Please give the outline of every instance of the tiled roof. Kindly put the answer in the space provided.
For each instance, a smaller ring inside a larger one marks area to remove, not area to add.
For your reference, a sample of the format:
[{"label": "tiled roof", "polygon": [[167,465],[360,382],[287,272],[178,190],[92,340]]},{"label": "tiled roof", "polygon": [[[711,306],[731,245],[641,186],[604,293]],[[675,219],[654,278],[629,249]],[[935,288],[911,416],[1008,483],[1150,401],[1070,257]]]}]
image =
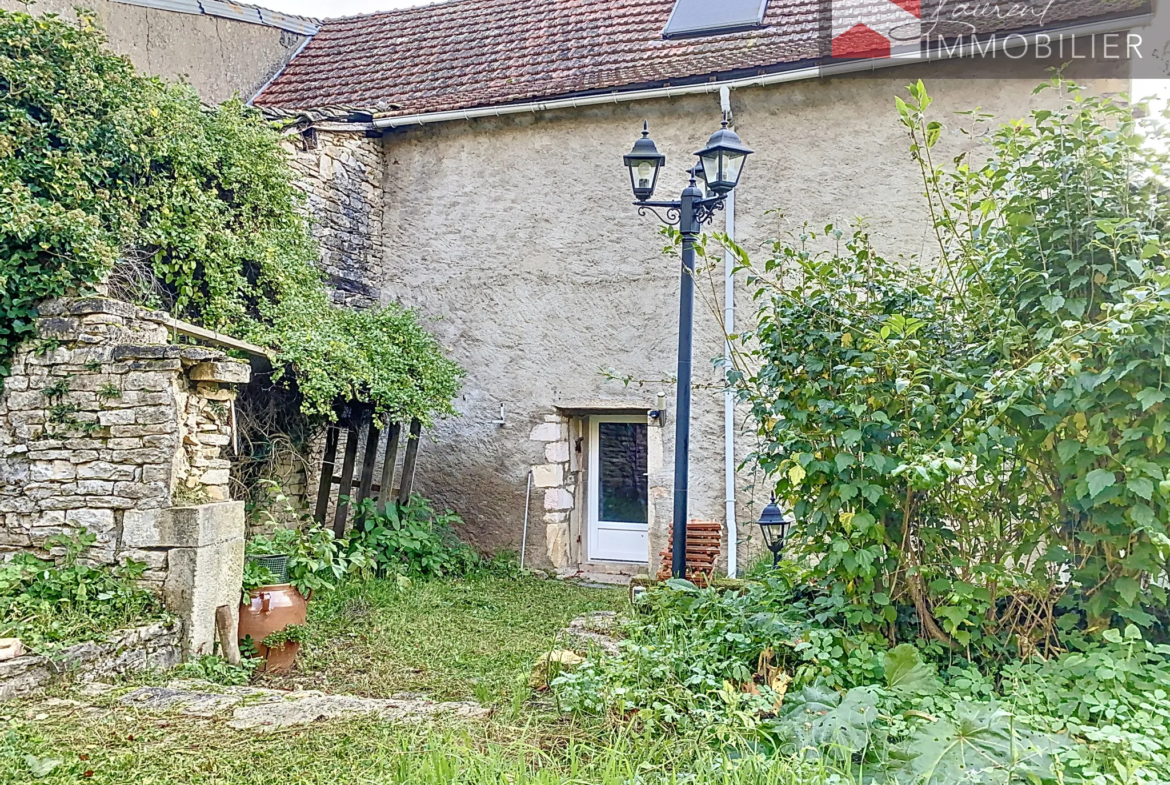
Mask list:
[{"label": "tiled roof", "polygon": [[[453,110],[625,88],[700,81],[717,76],[748,75],[815,60],[824,54],[823,0],[770,0],[764,27],[746,32],[664,41],[662,33],[676,0],[456,0],[446,3],[328,21],[284,71],[254,100],[257,105],[291,109],[339,104],[370,107],[393,104],[391,115]],[[1050,27],[1074,21],[1135,12],[1144,0],[1061,0],[1050,6],[1043,25]],[[1024,29],[1010,20],[995,25],[1001,29]]]}]

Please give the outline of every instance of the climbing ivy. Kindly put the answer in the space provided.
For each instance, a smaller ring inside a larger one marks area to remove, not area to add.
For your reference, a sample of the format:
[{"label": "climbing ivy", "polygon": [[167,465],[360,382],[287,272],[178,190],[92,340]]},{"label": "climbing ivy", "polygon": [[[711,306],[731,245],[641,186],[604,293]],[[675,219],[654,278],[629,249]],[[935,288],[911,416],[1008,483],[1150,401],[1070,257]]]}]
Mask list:
[{"label": "climbing ivy", "polygon": [[256,111],[234,100],[213,108],[203,106],[191,87],[139,75],[127,60],[108,51],[104,36],[84,14],[76,26],[54,17],[0,12],[0,321],[0,380],[6,375],[16,346],[32,334],[37,303],[108,279],[121,295],[273,350],[282,375],[299,390],[305,413],[330,417],[336,399],[363,399],[390,417],[430,419],[448,413],[462,373],[409,311],[393,305],[358,312],[334,305],[315,263],[318,251],[309,231],[304,202],[276,130]]}]

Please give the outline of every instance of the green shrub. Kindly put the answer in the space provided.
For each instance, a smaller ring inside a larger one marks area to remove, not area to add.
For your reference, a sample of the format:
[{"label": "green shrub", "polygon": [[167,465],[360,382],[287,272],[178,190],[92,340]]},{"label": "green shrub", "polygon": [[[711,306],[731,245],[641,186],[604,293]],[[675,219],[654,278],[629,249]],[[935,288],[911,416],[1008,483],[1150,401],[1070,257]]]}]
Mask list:
[{"label": "green shrub", "polygon": [[75,536],[59,535],[46,542],[49,548],[64,551],[56,561],[42,559],[23,551],[0,565],[0,637],[18,637],[32,651],[45,652],[103,636],[115,630],[137,626],[166,617],[163,607],[156,597],[136,584],[143,574],[147,565],[129,560],[116,567],[92,566],[80,560],[83,554],[97,539],[92,533],[82,532]]},{"label": "green shrub", "polygon": [[[347,540],[337,540],[332,530],[315,523],[306,523],[303,528],[278,527],[269,535],[263,535],[252,538],[246,543],[246,556],[284,555],[288,557],[288,581],[307,598],[316,592],[331,590],[348,575],[369,569],[372,565],[371,557],[363,548],[354,546]],[[248,583],[265,578],[254,565],[245,576],[245,589],[256,588]],[[274,580],[269,570],[261,568]]]},{"label": "green shrub", "polygon": [[897,104],[922,176],[939,246],[927,269],[876,252],[863,226],[846,233],[833,226],[780,239],[760,266],[734,245],[759,305],[754,329],[736,338],[743,351],[731,376],[753,413],[759,445],[754,458],[799,521],[792,540],[827,588],[826,607],[840,608],[853,623],[883,627],[897,641],[928,636],[943,650],[999,660],[1060,652],[1073,630],[1101,631],[1133,623],[1166,636],[1170,498],[1166,376],[1170,315],[1170,201],[1164,196],[1168,154],[1142,135],[1159,133],[1159,122],[1143,128],[1134,107],[1121,100],[1092,97],[1057,79],[1041,88],[1063,91],[1057,106],[987,132],[986,163],[967,154],[947,166],[934,162],[943,126],[929,117],[930,98],[920,82]]},{"label": "green shrub", "polygon": [[454,528],[462,523],[462,518],[449,510],[439,514],[435,512],[429,500],[414,493],[405,505],[389,504],[384,511],[379,511],[375,502],[366,499],[355,511],[355,529],[350,542],[367,550],[375,561],[379,572],[429,577],[464,574],[482,564],[479,555],[455,535]]}]

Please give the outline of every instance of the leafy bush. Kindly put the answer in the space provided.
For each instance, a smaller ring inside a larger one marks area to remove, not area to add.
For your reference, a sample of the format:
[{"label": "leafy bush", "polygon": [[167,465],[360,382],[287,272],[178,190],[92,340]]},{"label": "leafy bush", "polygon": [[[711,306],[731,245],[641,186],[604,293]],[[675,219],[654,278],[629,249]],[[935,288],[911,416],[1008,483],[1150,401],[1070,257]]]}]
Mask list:
[{"label": "leafy bush", "polygon": [[1165,378],[1170,359],[1169,201],[1165,197],[1166,152],[1145,142],[1134,108],[1120,101],[1084,96],[1059,78],[1041,89],[1068,90],[1059,105],[988,133],[989,161],[979,166],[964,156],[946,168],[933,162],[942,126],[928,118],[930,99],[920,82],[898,106],[922,172],[938,242],[938,271],[933,274],[875,252],[863,227],[849,234],[831,226],[774,242],[771,258],[757,268],[735,247],[760,305],[754,330],[738,338],[742,348],[733,377],[755,418],[760,445],[755,457],[800,521],[793,540],[828,590],[822,608],[840,608],[852,623],[884,628],[891,639],[927,637],[972,657],[1007,658],[1059,653],[1075,629],[1096,633],[1131,622],[1166,635],[1170,497]]},{"label": "leafy bush", "polygon": [[138,75],[129,61],[106,50],[104,37],[84,11],[77,26],[57,18],[0,11],[0,268],[0,380],[7,374],[10,359],[20,341],[31,337],[38,302],[97,282],[115,268],[111,281],[116,293],[275,350],[279,375],[291,370],[305,413],[332,418],[335,400],[363,399],[398,421],[449,414],[461,373],[409,311],[393,305],[355,313],[332,304],[315,261],[318,253],[303,213],[304,203],[275,129],[237,99],[206,110],[192,88]]},{"label": "leafy bush", "polygon": [[[364,548],[352,545],[348,540],[337,540],[332,530],[311,522],[303,528],[277,527],[271,534],[254,537],[246,543],[246,555],[253,556],[284,555],[288,557],[288,581],[307,598],[314,593],[332,589],[349,574],[364,571],[372,566],[372,559]],[[248,584],[267,577],[271,583],[275,578],[270,571],[253,565],[245,572],[245,590],[256,587]]]},{"label": "leafy bush", "polygon": [[[969,663],[939,673],[914,645],[902,644],[890,649],[854,626],[825,626],[809,613],[807,589],[790,589],[783,579],[749,585],[743,594],[697,588],[684,581],[671,581],[638,599],[618,656],[591,658],[576,670],[560,674],[552,684],[564,709],[607,715],[650,728],[733,744],[749,743],[780,756],[806,756],[884,782],[944,783],[1059,782],[1170,782],[1170,694],[1170,648],[1144,642],[1136,626],[1050,661],[1011,662],[998,673],[983,675]],[[834,640],[833,646],[805,647],[808,640]]]},{"label": "leafy bush", "polygon": [[30,650],[45,652],[101,637],[116,630],[135,626],[166,617],[163,607],[156,597],[136,584],[145,571],[145,564],[128,561],[116,567],[91,566],[81,561],[82,554],[97,541],[93,533],[83,532],[76,536],[58,535],[47,542],[47,547],[63,551],[56,561],[42,559],[23,551],[0,565],[0,637],[19,637]]},{"label": "leafy bush", "polygon": [[352,543],[371,552],[379,572],[438,577],[463,574],[480,565],[482,560],[475,551],[456,537],[454,528],[462,523],[462,518],[449,510],[439,514],[435,512],[429,500],[414,493],[406,505],[390,504],[381,512],[374,501],[366,500],[355,511],[355,529],[351,537]]}]

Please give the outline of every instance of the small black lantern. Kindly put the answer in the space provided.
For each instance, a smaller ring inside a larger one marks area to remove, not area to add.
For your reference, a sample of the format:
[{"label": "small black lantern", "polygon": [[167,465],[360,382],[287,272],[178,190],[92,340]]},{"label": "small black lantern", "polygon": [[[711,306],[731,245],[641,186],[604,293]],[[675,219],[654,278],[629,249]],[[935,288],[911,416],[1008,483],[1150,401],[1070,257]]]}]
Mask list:
[{"label": "small black lantern", "polygon": [[741,176],[746,157],[754,152],[746,147],[735,132],[728,128],[728,121],[724,119],[721,129],[711,136],[706,148],[696,153],[702,162],[704,175],[708,191],[721,196],[727,194],[735,188]]},{"label": "small black lantern", "polygon": [[648,123],[644,122],[643,136],[635,144],[631,152],[624,157],[624,163],[629,168],[633,190],[636,200],[641,202],[650,199],[653,195],[659,174],[665,163],[665,156],[659,153],[655,144],[648,136]]},{"label": "small black lantern", "polygon": [[786,518],[776,502],[776,497],[773,493],[771,501],[763,510],[758,524],[761,529],[765,543],[773,555],[773,567],[779,566],[780,556],[786,541],[792,522]]}]

